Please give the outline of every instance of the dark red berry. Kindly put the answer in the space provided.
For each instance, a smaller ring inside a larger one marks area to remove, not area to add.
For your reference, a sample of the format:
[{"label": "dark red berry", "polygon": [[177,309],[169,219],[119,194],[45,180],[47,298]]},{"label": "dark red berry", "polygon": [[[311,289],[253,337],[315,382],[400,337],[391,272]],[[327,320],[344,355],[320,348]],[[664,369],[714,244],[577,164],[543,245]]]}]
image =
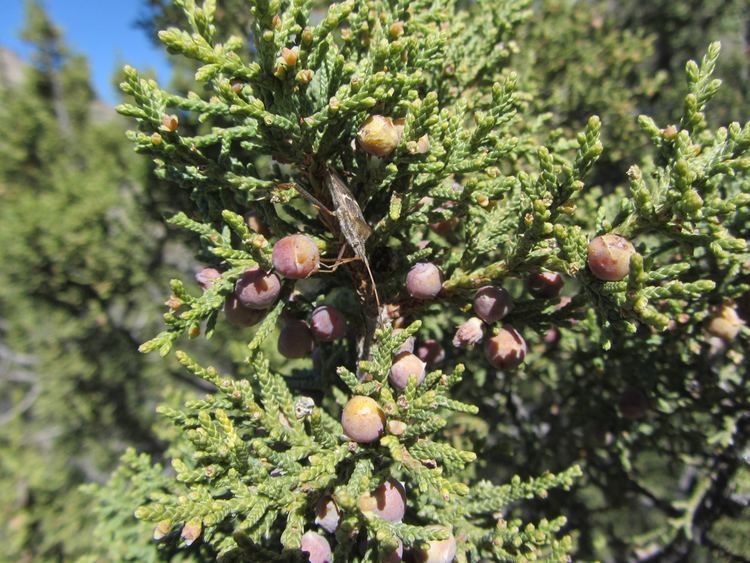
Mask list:
[{"label": "dark red berry", "polygon": [[415,377],[417,385],[421,384],[425,376],[425,363],[412,353],[406,352],[402,352],[394,357],[389,376],[389,380],[393,386],[399,389],[405,389],[410,376]]},{"label": "dark red berry", "polygon": [[527,280],[527,286],[530,293],[537,298],[545,298],[550,299],[558,296],[563,286],[564,282],[562,276],[556,272],[539,272],[530,275]]},{"label": "dark red berry", "polygon": [[588,246],[588,265],[590,270],[595,277],[603,281],[618,281],[627,277],[630,271],[630,260],[635,252],[635,247],[626,239],[616,234],[605,234],[592,239]]},{"label": "dark red berry", "polygon": [[506,325],[495,335],[488,340],[485,345],[485,354],[487,359],[494,368],[508,370],[518,367],[524,360],[526,355],[527,349],[526,343],[522,336],[510,325]]},{"label": "dark red berry", "polygon": [[427,367],[430,368],[438,366],[444,362],[446,356],[445,351],[441,344],[437,340],[429,339],[422,342],[416,349],[416,354],[419,359],[426,363]]},{"label": "dark red berry", "polygon": [[255,325],[262,320],[267,311],[250,309],[242,305],[234,294],[231,294],[226,297],[224,308],[225,315],[229,323],[238,327],[247,327]]},{"label": "dark red berry", "polygon": [[204,268],[195,274],[195,279],[201,288],[205,290],[212,286],[216,279],[221,278],[221,273],[217,270],[213,268]]},{"label": "dark red berry", "polygon": [[306,323],[299,320],[290,320],[285,323],[280,332],[277,344],[278,351],[284,356],[290,359],[295,359],[307,357],[312,353],[314,346],[314,342],[312,334]]},{"label": "dark red berry", "polygon": [[441,290],[443,281],[442,274],[438,268],[432,263],[423,262],[415,264],[408,273],[406,279],[406,287],[411,296],[415,298],[424,300],[433,298],[437,296]]},{"label": "dark red berry", "polygon": [[372,495],[375,501],[374,513],[381,518],[390,522],[401,522],[405,514],[406,504],[406,493],[402,484],[394,479],[388,479],[373,492]]},{"label": "dark red berry", "polygon": [[273,246],[272,259],[274,267],[284,277],[292,279],[303,279],[318,270],[320,258],[318,248],[313,239],[303,234],[297,234],[283,237]]}]

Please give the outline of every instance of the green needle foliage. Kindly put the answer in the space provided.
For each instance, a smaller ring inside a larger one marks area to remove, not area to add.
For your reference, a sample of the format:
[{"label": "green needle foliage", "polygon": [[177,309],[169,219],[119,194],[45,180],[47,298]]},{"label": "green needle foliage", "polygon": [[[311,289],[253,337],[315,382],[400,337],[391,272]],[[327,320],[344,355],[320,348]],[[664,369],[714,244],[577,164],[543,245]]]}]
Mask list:
[{"label": "green needle foliage", "polygon": [[[141,347],[167,354],[179,334],[195,335],[203,321],[210,336],[225,300],[245,268],[270,268],[270,246],[264,236],[250,232],[241,215],[251,209],[260,213],[277,236],[303,231],[313,236],[326,257],[345,251],[354,218],[350,209],[336,209],[336,223],[327,214],[335,202],[325,179],[337,168],[371,226],[367,253],[400,253],[387,280],[378,267],[373,282],[393,307],[404,298],[403,275],[418,260],[433,257],[450,276],[445,282],[446,300],[459,301],[469,288],[523,265],[552,231],[552,219],[582,185],[582,179],[601,150],[598,121],[593,118],[560,182],[501,172],[519,158],[536,159],[531,137],[510,135],[519,108],[514,72],[498,72],[499,82],[486,81],[487,69],[466,67],[480,43],[512,29],[526,13],[522,2],[497,12],[498,29],[479,30],[467,12],[458,11],[462,24],[442,29],[439,23],[454,7],[377,6],[379,10],[350,3],[332,7],[317,26],[308,25],[311,5],[254,5],[254,61],[242,61],[243,41],[235,36],[220,45],[214,44],[213,5],[183,4],[192,32],[170,29],[159,35],[171,50],[202,62],[195,76],[212,90],[210,98],[171,95],[127,68],[124,90],[135,102],[120,108],[142,124],[133,137],[141,150],[156,155],[159,174],[189,190],[196,206],[188,214],[177,214],[171,222],[197,233],[223,275],[199,297],[192,297],[181,282],[173,281],[174,309],[165,318],[169,329]],[[286,380],[273,371],[261,348],[285,306],[284,299],[268,314],[250,343],[249,380],[231,381],[181,355],[181,361],[194,374],[216,385],[221,394],[188,404],[189,411],[164,411],[183,431],[186,449],[172,461],[181,489],[154,490],[136,515],[157,523],[157,535],[169,540],[176,529],[188,546],[201,536],[202,549],[217,555],[244,558],[281,552],[286,559],[300,551],[303,532],[311,527],[314,506],[324,494],[331,494],[342,512],[333,553],[340,560],[385,556],[401,544],[416,551],[431,540],[458,539],[458,557],[522,559],[531,555],[564,558],[571,540],[556,538],[564,519],[523,528],[498,516],[515,499],[541,495],[554,486],[570,486],[578,467],[550,476],[500,487],[483,481],[470,488],[460,477],[475,455],[433,438],[450,410],[474,414],[477,408],[454,400],[448,391],[465,373],[460,363],[448,372],[433,371],[418,388],[414,378],[401,393],[387,383],[393,354],[419,324],[396,337],[372,298],[376,291],[355,264],[320,279],[317,295],[286,308],[302,314],[336,291],[357,303],[355,337],[362,352],[353,358],[361,377],[343,366],[335,373],[318,373],[322,410],[305,396],[295,398]],[[389,420],[389,434],[370,447],[347,440],[336,418],[347,393],[374,397]],[[405,120],[387,162],[350,145],[360,127],[375,112]],[[380,484],[393,477],[406,483],[410,519],[396,523],[373,516],[365,501]],[[482,245],[440,245],[421,250],[417,247],[428,224],[439,213],[444,220],[467,216],[458,233],[465,242],[482,235]],[[211,132],[195,136],[179,134],[179,111],[197,112],[201,121],[216,120]],[[528,218],[519,224],[516,214],[498,217],[493,200],[515,196]],[[508,235],[520,241],[503,261],[495,251]],[[538,149],[545,164],[553,166],[548,150]],[[452,204],[446,213],[437,209],[437,202]],[[545,197],[553,204],[553,215],[543,207]],[[406,427],[402,433],[393,429],[398,421]]]},{"label": "green needle foliage", "polygon": [[[679,557],[700,542],[729,554],[736,529],[712,507],[732,502],[732,486],[746,468],[740,454],[747,441],[750,388],[741,376],[747,333],[733,307],[747,292],[750,124],[710,129],[704,112],[721,85],[712,77],[720,51],[715,42],[700,63],[688,63],[682,115],[674,123],[626,119],[667,77],[642,81],[651,46],[643,34],[612,30],[592,10],[556,35],[532,24],[534,7],[526,0],[472,3],[342,2],[313,19],[313,2],[246,2],[250,33],[242,36],[216,31],[216,2],[179,1],[188,28],[171,27],[158,35],[170,52],[194,61],[196,85],[186,96],[170,93],[128,66],[122,88],[132,100],[118,109],[139,123],[131,137],[140,152],[153,156],[157,175],[192,198],[169,222],[193,233],[205,264],[216,269],[216,278],[199,294],[173,279],[165,330],[140,347],[167,356],[181,337],[213,336],[249,268],[285,275],[277,303],[257,313],[237,379],[176,352],[186,371],[216,387],[207,397],[159,410],[177,429],[170,437],[171,476],[132,453],[102,496],[104,514],[139,503],[135,516],[155,526],[149,558],[182,556],[234,560],[307,560],[309,530],[323,533],[336,561],[385,561],[400,547],[420,558],[430,542],[456,542],[455,560],[567,560],[573,550],[585,558]],[[276,326],[305,318],[323,303],[339,308],[350,322],[345,339],[316,343],[312,359],[290,363],[272,349]],[[455,326],[469,318],[476,289],[487,285],[506,286],[516,302],[502,324],[477,322],[487,349],[451,342]],[[571,60],[588,58],[591,43],[607,52],[608,65],[587,68],[582,86],[538,44],[564,45],[587,25],[596,32]],[[411,337],[436,340],[445,352],[422,377],[413,372],[404,386],[396,383],[393,358]],[[320,271],[296,282],[278,260],[283,237],[302,232],[322,255]],[[622,275],[599,275],[592,238],[617,234],[634,244],[618,262]],[[544,271],[565,274],[564,298],[530,299],[521,288],[526,277]],[[376,489],[391,479],[404,484],[405,511],[392,519],[375,509]],[[427,261],[442,272],[440,293],[424,299],[406,274]],[[346,415],[353,403],[375,404],[374,439],[359,437]],[[328,498],[337,506],[338,522],[323,531],[315,507]],[[641,522],[616,521],[626,505],[653,513]],[[128,531],[103,524],[100,533],[119,546]],[[502,343],[511,321],[520,343],[509,352]],[[614,150],[608,154],[600,117],[584,114],[601,109]],[[623,170],[591,172],[603,155]],[[638,83],[637,90],[614,93],[616,80]],[[548,2],[545,13],[566,13],[567,4]],[[564,92],[554,79],[562,75],[571,86]],[[573,519],[542,516],[556,509]],[[554,492],[578,484],[576,494]],[[512,365],[492,354],[512,354]],[[518,503],[537,496],[548,503]]]},{"label": "green needle foliage", "polygon": [[[128,66],[119,75],[126,101],[119,109],[130,121],[107,118],[93,96],[85,59],[70,52],[39,4],[30,1],[23,36],[34,50],[22,83],[0,82],[0,510],[0,561],[325,561],[326,555],[304,553],[313,540],[336,561],[565,561],[747,561],[750,518],[750,385],[747,374],[750,303],[750,127],[747,118],[749,12],[745,0],[664,1],[518,0],[467,2],[224,0],[218,2],[143,0],[143,25],[172,52],[176,76],[166,88]],[[278,294],[252,310],[241,302],[255,268],[276,276]],[[301,234],[319,250],[319,268],[292,279],[311,257],[299,251],[284,263],[283,237]],[[624,237],[611,265],[589,246],[600,235]],[[474,301],[480,288],[505,289],[492,319]],[[443,276],[406,281],[415,264],[432,263]],[[335,307],[330,339],[312,313]],[[427,545],[444,550],[442,559],[426,558]]]}]

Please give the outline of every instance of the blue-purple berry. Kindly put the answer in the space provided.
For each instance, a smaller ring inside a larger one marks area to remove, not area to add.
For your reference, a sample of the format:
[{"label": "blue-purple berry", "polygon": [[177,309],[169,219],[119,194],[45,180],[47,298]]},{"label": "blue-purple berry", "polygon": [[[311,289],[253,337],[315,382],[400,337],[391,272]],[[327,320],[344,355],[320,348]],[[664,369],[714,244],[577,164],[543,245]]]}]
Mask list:
[{"label": "blue-purple berry", "polygon": [[338,340],[343,338],[347,335],[348,329],[346,318],[337,308],[329,305],[324,305],[315,309],[311,315],[310,320],[310,328],[315,337],[319,340],[328,342]]},{"label": "blue-purple berry", "polygon": [[543,298],[550,299],[558,296],[563,286],[564,282],[561,274],[554,272],[539,272],[530,275],[527,280],[527,287],[530,294],[537,298]]},{"label": "blue-purple berry", "polygon": [[224,306],[224,311],[227,321],[234,326],[239,327],[247,327],[255,325],[263,319],[266,314],[264,310],[251,309],[243,306],[234,294],[230,294],[226,298]]},{"label": "blue-purple berry", "polygon": [[498,331],[498,333],[486,341],[485,348],[485,356],[492,366],[498,369],[507,370],[513,369],[517,367],[524,361],[527,351],[527,346],[525,341],[521,335],[510,325],[506,325]]},{"label": "blue-purple berry", "polygon": [[411,296],[417,299],[426,300],[435,298],[441,292],[443,279],[442,274],[438,267],[431,263],[423,262],[414,265],[407,274],[406,281],[406,287]]},{"label": "blue-purple berry", "polygon": [[417,385],[421,384],[425,376],[425,370],[426,364],[418,357],[414,354],[407,352],[402,352],[395,356],[389,374],[389,380],[393,386],[400,390],[405,389],[409,379],[412,375],[416,380]]},{"label": "blue-purple berry", "polygon": [[446,354],[442,345],[437,340],[429,339],[418,345],[415,352],[416,356],[426,364],[429,369],[441,365],[445,360]]},{"label": "blue-purple berry", "polygon": [[292,359],[297,359],[310,356],[314,347],[314,341],[312,333],[305,322],[298,320],[290,320],[285,323],[280,332],[277,344],[277,348],[280,353],[287,358]]},{"label": "blue-purple berry", "polygon": [[507,290],[493,286],[484,286],[477,291],[474,298],[474,310],[478,317],[488,323],[493,323],[498,321],[505,317],[513,308],[513,301],[511,296]]},{"label": "blue-purple berry", "polygon": [[281,285],[278,277],[272,273],[266,273],[261,269],[257,267],[246,270],[235,284],[235,294],[240,302],[247,308],[260,310],[267,309],[273,305],[278,298],[281,289]]},{"label": "blue-purple berry", "polygon": [[274,245],[272,253],[272,262],[277,272],[287,278],[294,279],[304,279],[317,271],[320,261],[319,250],[314,240],[307,235],[299,234],[294,234],[282,238]]}]

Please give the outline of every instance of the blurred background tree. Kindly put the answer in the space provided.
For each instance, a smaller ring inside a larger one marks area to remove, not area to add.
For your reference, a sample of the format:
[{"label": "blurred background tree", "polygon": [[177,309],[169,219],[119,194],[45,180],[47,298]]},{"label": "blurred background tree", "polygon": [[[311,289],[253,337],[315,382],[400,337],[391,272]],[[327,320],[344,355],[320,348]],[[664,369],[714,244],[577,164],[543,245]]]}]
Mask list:
[{"label": "blurred background tree", "polygon": [[[750,20],[747,0],[688,0],[680,2],[671,2],[667,0],[657,0],[649,3],[629,2],[608,2],[606,11],[621,29],[638,29],[654,39],[654,53],[648,63],[653,72],[666,72],[669,77],[679,77],[687,60],[696,59],[704,49],[708,38],[722,41],[722,58],[717,74],[724,84],[716,99],[712,101],[711,124],[725,124],[731,121],[742,121],[747,118],[748,99],[746,93],[750,84],[750,66],[748,54],[748,45],[750,41]],[[657,117],[674,117],[679,110],[680,99],[673,88],[664,88],[657,92],[652,101],[653,108],[649,113]]]},{"label": "blurred background tree", "polygon": [[134,155],[124,136],[124,122],[111,109],[94,98],[86,58],[72,53],[40,4],[30,1],[23,36],[33,47],[32,65],[22,69],[22,81],[0,87],[0,245],[4,265],[0,270],[0,355],[2,398],[0,437],[0,512],[5,523],[0,534],[0,560],[66,560],[93,549],[96,539],[89,531],[95,520],[77,485],[106,480],[118,456],[128,444],[157,455],[164,448],[150,426],[164,385],[177,381],[175,374],[137,352],[138,344],[159,326],[159,295],[171,272],[190,267],[190,260],[179,252],[179,241],[169,243],[166,231],[152,210],[163,197],[147,163]]}]

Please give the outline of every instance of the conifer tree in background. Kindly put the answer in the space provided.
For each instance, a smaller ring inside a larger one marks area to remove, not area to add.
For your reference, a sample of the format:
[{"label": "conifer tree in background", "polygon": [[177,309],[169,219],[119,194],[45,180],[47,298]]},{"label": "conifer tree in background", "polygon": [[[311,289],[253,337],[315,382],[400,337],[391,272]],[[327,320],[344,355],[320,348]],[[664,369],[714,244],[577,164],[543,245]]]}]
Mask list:
[{"label": "conifer tree in background", "polygon": [[[360,561],[413,559],[435,561],[559,559],[676,560],[744,556],[741,526],[747,519],[749,384],[744,376],[748,333],[737,307],[747,293],[750,124],[710,129],[704,111],[721,86],[713,77],[720,46],[712,44],[701,62],[686,65],[687,86],[680,86],[672,64],[653,82],[640,80],[652,60],[647,36],[614,28],[576,52],[592,89],[577,89],[580,101],[554,88],[559,74],[547,41],[569,54],[565,34],[584,36],[577,22],[604,30],[611,20],[575,16],[555,31],[535,27],[529,1],[457,3],[349,2],[331,6],[317,24],[310,19],[312,2],[246,2],[242,14],[253,16],[248,37],[216,34],[214,2],[179,1],[189,28],[170,28],[159,35],[170,51],[196,61],[198,87],[186,96],[171,94],[128,67],[123,89],[133,100],[119,109],[139,122],[132,137],[140,151],[154,156],[159,176],[190,194],[193,201],[170,221],[194,234],[205,264],[199,293],[174,279],[165,330],[141,346],[166,356],[182,336],[212,335],[217,326],[246,327],[247,361],[231,376],[177,351],[185,370],[216,386],[215,394],[159,411],[175,425],[169,450],[174,476],[131,451],[107,488],[103,486],[99,537],[113,554],[122,547],[131,558],[189,557],[258,560]],[[683,102],[665,118],[638,117],[638,134],[623,117],[647,105],[657,86],[679,92]],[[609,160],[628,174],[591,168],[608,149],[600,140],[602,121],[594,115],[581,122],[577,137],[569,134],[590,106],[614,117],[605,138],[615,145]],[[585,65],[600,43],[631,91],[616,97],[606,68]],[[124,524],[134,501],[158,544],[127,544],[144,530]],[[520,76],[511,70],[514,62],[532,61]],[[565,5],[547,2],[548,13],[567,13]],[[575,87],[575,64],[563,76]],[[181,128],[196,117],[202,129]]]},{"label": "conifer tree in background", "polygon": [[157,455],[164,448],[150,426],[165,384],[178,381],[174,370],[137,353],[137,344],[158,327],[159,303],[153,299],[170,275],[187,264],[165,250],[166,234],[153,203],[166,204],[159,190],[146,190],[153,183],[149,165],[133,155],[125,138],[123,120],[93,97],[86,60],[69,52],[60,33],[38,3],[29,2],[23,38],[33,47],[32,62],[20,84],[0,83],[0,315],[0,512],[4,524],[0,533],[0,559],[4,561],[70,560],[94,550],[92,499],[78,491],[80,483],[105,481],[123,450],[130,445]]},{"label": "conifer tree in background", "polygon": [[[546,124],[540,133],[547,135],[573,134],[584,126],[591,115],[599,115],[603,123],[602,140],[607,149],[593,167],[591,179],[593,184],[610,187],[620,182],[630,164],[630,156],[644,150],[647,146],[633,117],[638,111],[650,111],[650,102],[656,92],[665,85],[665,73],[654,73],[650,64],[654,54],[653,39],[638,25],[621,28],[609,12],[607,4],[600,2],[570,2],[566,0],[546,0],[536,5],[535,16],[526,20],[519,30],[518,47],[506,48],[511,65],[520,71],[524,86],[533,96],[530,103]],[[682,69],[674,78],[682,82]]]},{"label": "conifer tree in background", "polygon": [[[706,37],[720,39],[723,47],[721,64],[717,74],[725,84],[714,99],[714,109],[709,116],[709,123],[722,123],[746,118],[747,97],[745,93],[750,85],[750,66],[747,55],[747,47],[750,40],[750,18],[747,1],[743,0],[688,0],[680,2],[671,2],[667,0],[657,0],[646,4],[637,2],[611,3],[608,7],[608,11],[619,26],[641,30],[654,38],[654,56],[650,66],[655,70],[665,72],[671,77],[682,71],[685,60],[698,57],[705,47]],[[668,88],[658,91],[654,101],[655,111],[673,114],[680,101],[675,89]]]}]

